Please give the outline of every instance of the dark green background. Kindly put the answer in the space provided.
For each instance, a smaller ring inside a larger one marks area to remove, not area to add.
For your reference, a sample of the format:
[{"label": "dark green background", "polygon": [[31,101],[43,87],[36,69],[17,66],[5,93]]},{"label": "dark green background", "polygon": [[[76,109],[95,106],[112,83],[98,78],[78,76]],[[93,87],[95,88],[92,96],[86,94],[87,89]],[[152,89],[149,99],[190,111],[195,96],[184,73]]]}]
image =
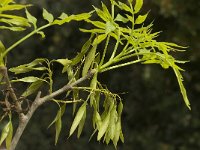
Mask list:
[{"label": "dark green background", "polygon": [[[144,0],[144,4],[143,13],[151,9],[147,23],[154,20],[154,31],[163,31],[158,39],[160,41],[164,41],[175,42],[184,46],[189,46],[186,52],[179,54],[175,54],[175,57],[184,60],[189,60],[191,61],[183,66],[186,71],[184,75],[185,84],[192,107],[191,112],[187,109],[180,93],[176,78],[172,70],[163,70],[160,66],[154,65],[134,65],[100,75],[101,82],[107,86],[113,93],[126,93],[120,94],[123,99],[124,107],[122,123],[125,140],[125,144],[119,143],[118,150],[196,150],[200,149],[200,115],[199,111],[200,101],[200,23],[200,0]],[[88,140],[92,133],[92,129],[89,118],[86,124],[81,138],[77,139],[75,135],[67,140],[72,119],[71,110],[71,106],[67,106],[63,124],[62,132],[58,144],[54,147],[54,139],[55,131],[53,127],[47,129],[49,124],[55,116],[57,109],[56,105],[52,103],[47,103],[39,109],[29,123],[25,131],[17,148],[19,150],[80,150],[84,149],[89,150],[115,150],[112,144],[108,145],[97,142],[95,136],[89,143]],[[31,38],[16,48],[9,56],[8,60],[11,66],[15,66],[20,64],[29,62],[38,57],[46,57],[50,59],[57,58],[71,58],[76,55],[83,43],[85,42],[89,35],[79,32],[78,27],[88,27],[85,23],[77,23],[73,22],[67,25],[63,25],[62,27],[56,26],[45,30],[47,37],[44,41],[37,35]],[[37,6],[30,8],[31,13],[41,19],[42,6],[57,16],[64,12],[68,14],[84,12],[92,10],[92,5],[100,6],[100,0],[41,0],[37,1],[29,1]],[[23,33],[12,33],[8,31],[2,31],[0,37],[7,47],[25,34]],[[55,78],[57,82],[57,87],[61,86],[63,78],[59,77],[59,70],[56,69]],[[90,117],[90,113],[88,113],[88,118]]]}]

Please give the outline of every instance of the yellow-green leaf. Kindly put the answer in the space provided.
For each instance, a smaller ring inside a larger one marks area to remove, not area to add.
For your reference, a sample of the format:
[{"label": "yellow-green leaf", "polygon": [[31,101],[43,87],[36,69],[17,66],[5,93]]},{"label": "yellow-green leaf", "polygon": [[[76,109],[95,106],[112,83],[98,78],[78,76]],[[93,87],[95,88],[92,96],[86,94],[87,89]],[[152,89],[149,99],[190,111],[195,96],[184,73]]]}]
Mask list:
[{"label": "yellow-green leaf", "polygon": [[119,14],[118,13],[115,19],[115,21],[119,21],[125,23],[126,23],[130,20],[126,18]]},{"label": "yellow-green leaf", "polygon": [[10,127],[10,122],[11,124],[10,120],[4,127],[1,133],[0,144],[1,145],[8,135]]},{"label": "yellow-green leaf", "polygon": [[138,13],[141,9],[143,5],[143,0],[136,0],[134,8],[134,13]]},{"label": "yellow-green leaf", "polygon": [[20,27],[10,27],[4,26],[0,26],[0,29],[5,29],[13,31],[24,31],[25,29],[26,28]]},{"label": "yellow-green leaf", "polygon": [[21,96],[24,97],[26,97],[34,93],[41,87],[44,82],[41,80],[37,80],[37,81],[32,83]]},{"label": "yellow-green leaf", "polygon": [[10,121],[9,125],[9,129],[8,134],[6,138],[6,148],[9,149],[10,149],[11,143],[12,142],[13,130],[12,122]]},{"label": "yellow-green leaf", "polygon": [[146,20],[148,13],[144,15],[139,15],[137,19],[135,20],[135,24],[141,24]]},{"label": "yellow-green leaf", "polygon": [[173,65],[175,66],[172,66],[173,69],[177,78],[181,93],[183,97],[185,103],[187,107],[191,110],[190,103],[188,99],[186,90],[183,84],[183,78],[180,72],[177,68],[177,66]]},{"label": "yellow-green leaf", "polygon": [[11,81],[22,82],[31,83],[35,82],[39,80],[43,80],[37,77],[31,76],[28,77],[25,77],[20,79],[14,80]]},{"label": "yellow-green leaf", "polygon": [[81,134],[85,123],[86,117],[86,111],[85,111],[81,120],[78,127],[78,132],[77,137],[79,138]]},{"label": "yellow-green leaf", "polygon": [[36,30],[37,27],[36,22],[37,24],[37,19],[29,13],[27,9],[26,8],[26,12],[25,10],[27,18],[29,22],[33,24],[33,25]]},{"label": "yellow-green leaf", "polygon": [[119,116],[117,123],[116,122],[115,134],[113,139],[113,143],[116,149],[117,145],[117,144],[119,140],[121,129],[121,120]]},{"label": "yellow-green leaf", "polygon": [[116,28],[115,24],[112,22],[109,21],[107,22],[106,23],[105,33],[107,34],[115,30]]},{"label": "yellow-green leaf", "polygon": [[55,124],[56,131],[55,140],[55,145],[56,145],[61,131],[62,125],[62,118],[61,120],[62,114],[61,109],[60,109],[57,114]]},{"label": "yellow-green leaf", "polygon": [[92,45],[96,45],[101,43],[105,38],[106,40],[107,34],[100,34],[102,35],[98,35],[94,40]]},{"label": "yellow-green leaf", "polygon": [[110,113],[109,111],[105,118],[102,122],[100,126],[99,131],[97,136],[97,140],[99,141],[105,133],[109,125],[110,117]]},{"label": "yellow-green leaf", "polygon": [[47,11],[47,10],[43,8],[43,18],[49,22],[50,23],[52,23],[54,19],[53,15]]},{"label": "yellow-green leaf", "polygon": [[70,129],[70,133],[69,136],[71,136],[79,124],[82,118],[83,117],[86,110],[86,106],[87,104],[85,101],[79,109],[75,117],[71,127]]},{"label": "yellow-green leaf", "polygon": [[77,54],[77,56],[71,60],[72,62],[71,66],[72,64],[72,66],[75,65],[80,62],[82,58],[83,58],[85,54],[89,49],[92,44],[92,39],[94,35],[95,34],[91,34],[91,35],[88,41],[82,46],[81,53]]},{"label": "yellow-green leaf", "polygon": [[87,76],[85,75],[89,72],[88,71],[90,68],[95,58],[96,48],[97,50],[97,45],[94,45],[89,52],[85,60],[85,61],[82,72],[82,76]]}]

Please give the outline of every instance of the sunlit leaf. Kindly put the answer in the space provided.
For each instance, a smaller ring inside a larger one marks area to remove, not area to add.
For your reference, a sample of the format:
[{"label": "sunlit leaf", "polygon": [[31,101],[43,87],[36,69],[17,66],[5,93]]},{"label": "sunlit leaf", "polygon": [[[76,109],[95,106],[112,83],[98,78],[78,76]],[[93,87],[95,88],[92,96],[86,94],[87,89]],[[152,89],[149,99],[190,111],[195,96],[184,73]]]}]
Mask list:
[{"label": "sunlit leaf", "polygon": [[9,121],[3,128],[2,133],[1,131],[0,145],[1,145],[8,135],[9,134],[10,124],[12,122]]},{"label": "sunlit leaf", "polygon": [[7,5],[3,7],[0,7],[0,12],[7,11],[15,10],[19,10],[27,7],[27,6],[31,6],[29,5],[24,5],[14,4],[12,5]]},{"label": "sunlit leaf", "polygon": [[7,5],[12,2],[14,1],[12,0],[1,0],[0,3],[1,6],[3,6]]},{"label": "sunlit leaf", "polygon": [[78,53],[76,57],[71,60],[72,61],[72,65],[75,65],[80,62],[82,58],[83,58],[85,54],[89,49],[92,44],[92,39],[94,35],[95,34],[91,34],[90,38],[89,39],[83,46],[80,53],[79,54]]},{"label": "sunlit leaf", "polygon": [[130,20],[126,18],[119,14],[118,13],[115,19],[115,21],[119,21],[125,23],[126,23]]},{"label": "sunlit leaf", "polygon": [[141,9],[143,5],[143,0],[136,0],[136,2],[134,8],[134,13],[138,13]]},{"label": "sunlit leaf", "polygon": [[105,29],[105,23],[98,21],[92,21],[88,19],[84,21],[86,21],[86,22],[90,23],[99,28],[104,29]]},{"label": "sunlit leaf", "polygon": [[99,131],[97,136],[97,140],[99,141],[105,133],[108,127],[110,118],[110,113],[108,113],[105,118],[102,122],[100,126]]},{"label": "sunlit leaf", "polygon": [[37,27],[36,22],[37,24],[37,19],[29,13],[27,9],[26,8],[26,12],[25,10],[27,18],[29,22],[33,24],[33,25],[36,30]]},{"label": "sunlit leaf", "polygon": [[89,52],[86,58],[83,68],[82,72],[82,76],[86,76],[86,75],[88,72],[95,58],[96,48],[97,50],[97,45],[94,45]]},{"label": "sunlit leaf", "polygon": [[116,124],[115,133],[113,140],[113,143],[116,149],[117,145],[117,144],[119,140],[121,131],[121,121],[119,117],[118,120]]},{"label": "sunlit leaf", "polygon": [[52,23],[54,19],[53,15],[47,11],[47,10],[43,8],[43,14],[42,14],[44,19],[48,21],[50,23]]},{"label": "sunlit leaf", "polygon": [[69,16],[65,13],[62,13],[58,18],[63,20],[64,19],[68,17]]},{"label": "sunlit leaf", "polygon": [[102,8],[105,15],[107,19],[111,19],[112,18],[110,12],[109,13],[108,9],[104,3],[102,1]]},{"label": "sunlit leaf", "polygon": [[106,25],[105,32],[107,34],[115,30],[116,28],[116,27],[113,22],[108,21],[107,23],[106,21]]},{"label": "sunlit leaf", "polygon": [[92,30],[88,29],[90,30],[80,28],[81,33],[82,32],[91,33],[97,34],[95,33],[105,33],[105,30],[103,29],[90,29]]},{"label": "sunlit leaf", "polygon": [[148,14],[148,13],[144,15],[139,15],[137,19],[135,20],[135,24],[141,24],[145,21]]},{"label": "sunlit leaf", "polygon": [[79,109],[74,119],[74,120],[70,129],[70,133],[69,135],[70,137],[78,126],[82,118],[83,117],[86,110],[86,106],[87,104],[85,101]]},{"label": "sunlit leaf", "polygon": [[0,26],[0,29],[5,29],[13,31],[24,31],[25,29],[26,28],[20,27],[10,27],[4,26]]},{"label": "sunlit leaf", "polygon": [[102,35],[98,35],[94,40],[92,45],[96,45],[101,43],[102,41],[106,39],[107,35],[108,34],[100,34]]},{"label": "sunlit leaf", "polygon": [[183,97],[185,103],[187,107],[191,110],[190,103],[188,99],[186,90],[183,84],[183,79],[181,78],[183,78],[180,72],[177,68],[178,67],[174,66],[172,67],[174,71],[177,78],[181,93]]},{"label": "sunlit leaf", "polygon": [[39,34],[42,38],[43,39],[46,37],[43,31],[38,31],[37,34]]},{"label": "sunlit leaf", "polygon": [[61,131],[62,125],[62,118],[61,120],[62,114],[61,109],[60,109],[57,114],[55,124],[56,133],[55,138],[55,145],[56,145]]},{"label": "sunlit leaf", "polygon": [[24,97],[26,97],[34,93],[42,86],[44,82],[41,80],[37,80],[37,81],[32,83],[21,96]]},{"label": "sunlit leaf", "polygon": [[8,134],[6,138],[6,148],[9,149],[10,149],[11,144],[12,140],[13,132],[13,126],[11,120],[9,124],[9,129]]},{"label": "sunlit leaf", "polygon": [[77,137],[79,138],[81,134],[85,123],[86,117],[86,111],[85,111],[81,120],[80,121],[78,128],[78,132]]},{"label": "sunlit leaf", "polygon": [[27,77],[26,77],[19,79],[15,80],[11,80],[17,82],[22,82],[31,83],[35,82],[39,80],[43,80],[37,77],[31,76]]},{"label": "sunlit leaf", "polygon": [[129,6],[122,2],[119,2],[118,8],[119,7],[121,9],[131,13],[133,13],[131,8]]}]

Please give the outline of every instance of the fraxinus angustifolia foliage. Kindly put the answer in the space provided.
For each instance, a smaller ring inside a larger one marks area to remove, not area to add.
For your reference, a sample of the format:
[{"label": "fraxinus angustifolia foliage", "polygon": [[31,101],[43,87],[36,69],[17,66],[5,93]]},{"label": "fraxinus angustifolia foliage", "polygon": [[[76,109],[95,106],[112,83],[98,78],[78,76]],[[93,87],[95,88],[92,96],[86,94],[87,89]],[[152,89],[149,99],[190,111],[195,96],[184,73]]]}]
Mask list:
[{"label": "fraxinus angustifolia foliage", "polygon": [[[17,32],[25,30],[30,27],[33,29],[28,34],[11,45],[7,47],[0,40],[0,71],[1,85],[6,85],[3,101],[1,99],[1,105],[3,106],[1,120],[8,120],[1,133],[0,146],[5,140],[7,149],[15,149],[21,134],[18,130],[13,135],[12,114],[16,111],[19,115],[19,128],[24,129],[28,121],[36,109],[46,101],[55,102],[58,106],[58,111],[56,117],[49,126],[55,125],[56,134],[55,137],[55,144],[57,143],[62,127],[62,117],[64,114],[66,105],[73,104],[73,113],[75,116],[69,132],[69,137],[78,129],[77,137],[80,137],[87,115],[87,108],[90,107],[93,109],[93,115],[92,122],[94,130],[92,136],[97,132],[97,141],[104,140],[107,144],[112,141],[115,147],[116,147],[119,140],[124,141],[121,123],[121,118],[123,107],[122,99],[116,94],[112,93],[98,81],[98,75],[104,72],[126,66],[138,63],[145,64],[158,64],[164,69],[172,69],[177,79],[180,90],[186,105],[190,110],[190,104],[183,83],[183,79],[181,71],[185,71],[177,64],[187,62],[178,60],[171,55],[170,52],[179,52],[184,51],[185,47],[180,46],[174,43],[162,42],[156,40],[160,32],[152,33],[153,22],[145,26],[145,21],[148,16],[149,12],[145,14],[139,14],[143,4],[143,0],[129,0],[125,3],[120,1],[110,0],[111,6],[109,9],[102,1],[102,7],[98,8],[94,6],[94,10],[85,13],[69,15],[65,13],[56,18],[44,8],[42,15],[44,20],[46,20],[46,24],[38,27],[37,20],[28,10],[32,5],[17,4],[12,0],[0,0],[0,30],[9,30]],[[90,34],[90,37],[80,49],[80,51],[73,59],[63,58],[53,60],[49,60],[45,58],[38,58],[27,64],[23,64],[12,68],[7,68],[7,63],[6,58],[9,57],[9,52],[15,49],[15,47],[24,42],[30,37],[35,34],[39,34],[43,39],[45,36],[44,29],[55,25],[60,25],[72,22],[70,21],[83,21],[93,26],[89,29],[79,29],[84,34]],[[53,92],[54,82],[52,76],[53,74],[52,63],[59,63],[63,68],[61,72],[67,75],[66,86]],[[37,95],[31,107],[24,113],[22,110],[21,105],[24,99],[34,94]],[[11,84],[18,84],[20,81],[28,85],[20,97],[16,96]],[[39,90],[42,85],[49,89],[49,94],[41,98]],[[24,77],[10,80],[8,75],[7,70],[18,76],[19,74]],[[43,76],[28,76],[26,73],[33,71],[43,72]],[[19,10],[25,10],[25,16],[18,16],[11,12]],[[89,79],[91,83],[84,87],[79,85],[82,81]],[[62,93],[66,93],[66,99],[59,100],[55,97]],[[88,94],[86,100],[80,96],[81,91]],[[98,16],[98,20],[93,20],[94,15]],[[72,96],[74,100],[69,100],[67,96]],[[24,118],[28,120],[23,126]],[[100,105],[100,101],[103,101],[103,106]],[[77,106],[78,102],[80,105],[79,109]],[[114,44],[114,46],[110,46],[110,43]],[[118,12],[123,12],[123,14],[117,13]]]}]

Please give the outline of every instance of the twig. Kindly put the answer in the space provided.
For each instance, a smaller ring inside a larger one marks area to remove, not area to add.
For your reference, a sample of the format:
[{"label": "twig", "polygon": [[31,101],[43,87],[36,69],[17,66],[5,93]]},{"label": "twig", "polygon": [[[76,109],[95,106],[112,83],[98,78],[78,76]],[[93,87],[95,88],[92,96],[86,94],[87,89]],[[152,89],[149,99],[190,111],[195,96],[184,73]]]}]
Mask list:
[{"label": "twig", "polygon": [[22,112],[22,110],[21,106],[20,102],[19,102],[14,90],[13,89],[11,84],[9,78],[7,70],[7,67],[3,66],[0,67],[0,72],[2,75],[4,79],[6,84],[6,88],[9,90],[9,94],[11,97],[14,103],[15,103],[16,109],[20,116]]},{"label": "twig", "polygon": [[41,98],[41,92],[38,92],[38,93],[35,99],[26,115],[22,115],[20,120],[19,121],[19,125],[15,134],[13,138],[10,150],[14,150],[16,147],[23,132],[27,125],[33,114],[38,108],[40,106],[46,102],[59,95],[67,91],[72,89],[72,87],[73,87],[92,77],[95,74],[96,70],[91,70],[87,75],[83,77],[72,83],[68,84],[64,86],[58,90],[48,95]]}]

